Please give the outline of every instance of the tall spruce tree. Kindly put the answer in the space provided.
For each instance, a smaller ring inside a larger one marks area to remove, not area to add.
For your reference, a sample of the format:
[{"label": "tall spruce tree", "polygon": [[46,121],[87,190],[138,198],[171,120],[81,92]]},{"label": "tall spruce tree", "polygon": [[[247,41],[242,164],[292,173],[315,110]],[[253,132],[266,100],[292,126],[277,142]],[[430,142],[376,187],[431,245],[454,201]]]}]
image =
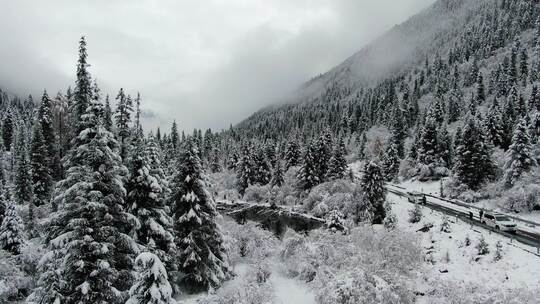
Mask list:
[{"label": "tall spruce tree", "polygon": [[370,162],[365,165],[364,171],[364,175],[362,176],[361,183],[362,198],[365,204],[369,206],[373,213],[372,224],[382,224],[386,215],[386,211],[384,205],[386,198],[386,189],[384,185],[384,178],[380,167],[374,162]]},{"label": "tall spruce tree", "polygon": [[111,108],[109,95],[106,95],[105,101],[104,116],[103,124],[107,131],[111,132],[113,131],[113,117],[112,108]]},{"label": "tall spruce tree", "polygon": [[313,154],[312,153],[314,164],[315,162],[316,173],[319,181],[321,182],[325,180],[328,169],[329,161],[332,155],[332,141],[331,134],[329,130],[325,130],[318,138],[315,144],[315,150]]},{"label": "tall spruce tree", "polygon": [[82,117],[86,112],[87,107],[89,106],[92,98],[92,88],[91,77],[88,68],[89,65],[87,61],[88,60],[87,47],[86,41],[84,36],[81,36],[79,43],[79,56],[77,64],[76,80],[76,84],[73,96],[73,107],[72,111],[73,123],[73,136],[77,136],[85,127],[81,125],[83,121]]},{"label": "tall spruce tree", "polygon": [[532,153],[532,149],[533,149],[529,135],[527,125],[525,118],[522,118],[517,125],[514,131],[511,145],[508,150],[504,167],[505,172],[504,176],[504,180],[507,187],[513,186],[523,173],[527,172],[532,167],[538,165]]},{"label": "tall spruce tree", "polygon": [[300,147],[296,139],[291,139],[288,143],[285,152],[285,164],[286,162],[285,169],[287,170],[291,167],[299,165],[301,158],[301,154]]},{"label": "tall spruce tree", "polygon": [[15,196],[18,203],[21,204],[27,203],[32,201],[34,196],[32,184],[32,167],[29,158],[28,147],[24,130],[21,128],[17,137],[16,144],[17,144],[15,149],[16,165],[15,179],[14,183],[15,189]]},{"label": "tall spruce tree", "polygon": [[347,172],[347,163],[345,157],[346,152],[345,149],[345,145],[341,136],[336,142],[332,155],[330,159],[328,167],[327,176],[327,180],[340,179],[344,178]]},{"label": "tall spruce tree", "polygon": [[[98,100],[92,100],[80,123],[83,128],[79,135],[74,139],[74,145],[66,157],[67,177],[57,184],[55,200],[60,207],[52,216],[48,229],[48,239],[49,256],[56,257],[48,262],[50,268],[44,271],[34,297],[40,299],[54,299],[63,303],[125,303],[124,296],[132,282],[133,259],[137,246],[128,233],[138,225],[136,219],[126,211],[124,198],[126,191],[123,185],[123,180],[128,171],[122,164],[118,152],[118,144],[111,133],[103,126],[103,106]],[[59,274],[55,276],[51,272]]]},{"label": "tall spruce tree", "polygon": [[10,151],[12,144],[14,136],[14,124],[13,115],[11,111],[9,111],[4,115],[4,120],[2,126],[2,137],[4,146],[8,152],[9,151]]},{"label": "tall spruce tree", "polygon": [[183,276],[177,278],[179,284],[190,290],[206,290],[219,287],[223,282],[231,277],[231,269],[228,263],[228,257],[225,251],[222,235],[216,223],[217,212],[213,201],[207,190],[207,186],[196,146],[190,141],[181,152],[179,161],[180,167],[172,182],[172,194],[170,200],[174,221],[175,242],[178,249],[177,262],[178,267]]},{"label": "tall spruce tree", "polygon": [[366,153],[367,137],[365,132],[362,132],[362,134],[360,137],[360,142],[358,148],[358,157],[360,160],[364,160],[366,157]]},{"label": "tall spruce tree", "polygon": [[418,162],[425,165],[429,167],[433,167],[436,163],[438,159],[438,141],[437,143],[438,135],[437,124],[434,118],[428,116],[425,123],[422,128],[418,143],[418,148],[417,156]]},{"label": "tall spruce tree", "polygon": [[42,133],[44,141],[47,145],[45,150],[47,158],[47,162],[42,165],[48,166],[52,171],[52,162],[54,157],[56,153],[56,138],[53,124],[52,103],[46,91],[44,91],[38,111],[37,122],[40,126]]},{"label": "tall spruce tree", "polygon": [[256,183],[261,185],[265,185],[269,183],[271,179],[271,165],[266,156],[265,150],[261,148],[257,148],[253,156],[253,169],[252,174],[253,172],[252,180]]},{"label": "tall spruce tree", "polygon": [[383,157],[382,166],[382,170],[385,180],[390,181],[396,178],[397,174],[399,170],[400,162],[397,145],[396,143],[390,143],[387,148]]},{"label": "tall spruce tree", "polygon": [[496,97],[493,101],[485,118],[484,127],[486,128],[487,134],[486,134],[488,139],[494,146],[502,148],[505,146],[506,140],[507,135],[500,108]]},{"label": "tall spruce tree", "polygon": [[303,154],[301,166],[298,172],[298,180],[300,189],[305,190],[309,190],[321,182],[319,178],[317,170],[317,165],[314,156],[318,150],[313,143],[310,143],[305,150],[304,154]]},{"label": "tall spruce tree", "polygon": [[34,126],[34,132],[32,140],[31,152],[30,154],[33,189],[35,196],[34,204],[38,206],[48,203],[53,186],[52,171],[49,166],[51,162],[48,153],[48,144],[42,133],[41,124],[37,122]]},{"label": "tall spruce tree", "polygon": [[130,147],[129,146],[129,138],[131,134],[130,124],[131,122],[131,116],[133,109],[133,105],[131,97],[125,95],[123,88],[121,88],[116,98],[117,102],[117,107],[115,113],[116,123],[116,127],[118,135],[120,146],[120,156],[125,164],[127,159]]},{"label": "tall spruce tree", "polygon": [[275,165],[272,177],[271,184],[272,187],[280,187],[282,186],[284,182],[284,178],[282,169],[281,162],[278,160]]},{"label": "tall spruce tree", "polygon": [[136,242],[142,245],[150,251],[158,256],[160,260],[166,264],[169,272],[174,270],[172,260],[175,247],[174,243],[172,218],[169,215],[170,211],[165,202],[163,194],[164,188],[161,183],[162,180],[160,176],[154,176],[150,167],[149,158],[146,153],[144,144],[142,138],[136,142],[131,171],[130,178],[126,186],[127,194],[126,201],[128,205],[128,211],[139,219],[140,225],[135,232],[134,238]]},{"label": "tall spruce tree", "polygon": [[249,186],[255,182],[253,179],[255,168],[254,169],[253,156],[252,149],[250,144],[247,144],[242,148],[242,152],[240,157],[236,164],[237,178],[237,184],[239,193],[243,196],[246,190]]},{"label": "tall spruce tree", "polygon": [[494,165],[491,156],[491,152],[489,146],[486,142],[480,126],[475,117],[469,117],[463,129],[457,143],[454,172],[458,181],[466,185],[472,190],[476,190],[485,182],[494,177]]}]

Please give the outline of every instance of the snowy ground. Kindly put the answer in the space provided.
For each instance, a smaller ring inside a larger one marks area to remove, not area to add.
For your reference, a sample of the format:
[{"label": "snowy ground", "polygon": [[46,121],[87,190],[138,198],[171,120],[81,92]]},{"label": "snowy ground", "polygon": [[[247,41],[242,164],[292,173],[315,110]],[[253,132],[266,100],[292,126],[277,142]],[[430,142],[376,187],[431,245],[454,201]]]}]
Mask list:
[{"label": "snowy ground", "polygon": [[[472,227],[467,223],[451,218],[451,233],[440,232],[443,215],[428,208],[423,209],[423,218],[420,223],[412,224],[408,222],[409,211],[413,206],[406,199],[389,193],[388,199],[393,202],[393,209],[398,218],[398,227],[403,230],[418,234],[421,238],[423,247],[426,253],[431,252],[432,262],[427,261],[428,271],[422,274],[424,281],[418,283],[427,295],[432,282],[443,280],[459,282],[463,284],[480,284],[485,287],[504,288],[522,288],[531,289],[540,287],[540,258],[510,245],[507,238],[476,227]],[[476,246],[482,234],[489,245],[490,253],[484,256],[478,256]],[[500,261],[494,262],[495,245],[499,240],[503,245],[503,256]],[[434,227],[426,233],[416,231],[428,223],[433,223]],[[465,240],[469,236],[472,245],[465,246]]]},{"label": "snowy ground", "polygon": [[[275,261],[269,281],[274,297],[274,303],[279,304],[315,304],[315,299],[313,294],[305,284],[294,279],[288,278],[277,266],[278,261]],[[226,282],[222,288],[226,289],[227,288],[231,289],[238,288],[242,286],[241,282],[245,279],[253,265],[246,263],[240,263],[235,266],[235,272],[237,275],[233,280]],[[203,298],[207,293],[201,293],[203,294],[187,295],[183,295],[177,298],[177,304],[197,304],[199,299]]]}]

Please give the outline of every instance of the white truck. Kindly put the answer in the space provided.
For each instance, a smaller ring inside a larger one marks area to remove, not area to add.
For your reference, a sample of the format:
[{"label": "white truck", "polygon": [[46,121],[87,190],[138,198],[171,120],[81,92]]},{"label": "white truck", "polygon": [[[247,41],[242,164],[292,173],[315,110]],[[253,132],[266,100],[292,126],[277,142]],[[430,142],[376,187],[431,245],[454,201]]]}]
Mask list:
[{"label": "white truck", "polygon": [[515,232],[517,224],[513,221],[507,216],[502,214],[497,213],[485,212],[481,220],[483,224],[493,228],[499,230],[507,232]]}]

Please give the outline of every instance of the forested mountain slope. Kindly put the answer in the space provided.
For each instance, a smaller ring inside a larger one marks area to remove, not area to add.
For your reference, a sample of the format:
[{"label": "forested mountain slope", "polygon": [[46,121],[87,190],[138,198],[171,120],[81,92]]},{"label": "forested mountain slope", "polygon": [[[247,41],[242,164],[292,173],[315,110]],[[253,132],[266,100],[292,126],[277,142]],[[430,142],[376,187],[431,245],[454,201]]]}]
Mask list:
[{"label": "forested mountain slope", "polygon": [[495,60],[501,63],[508,54],[516,39],[524,39],[521,47],[527,51],[529,64],[536,62],[534,49],[537,40],[530,40],[539,12],[535,1],[441,0],[403,24],[396,26],[386,34],[326,73],[305,83],[287,105],[271,107],[258,112],[238,125],[238,129],[258,136],[278,138],[293,130],[315,134],[328,123],[334,132],[340,130],[359,134],[368,127],[378,123],[387,124],[392,109],[399,106],[403,111],[419,102],[422,109],[435,92],[447,107],[452,94],[458,93],[464,103],[476,81],[476,70],[481,69],[486,85],[496,86],[489,75],[495,67],[491,63]]},{"label": "forested mountain slope", "polygon": [[[341,139],[354,158],[377,160],[388,180],[400,178],[438,179],[452,176],[448,182],[449,192],[458,195],[472,191],[474,197],[495,198],[522,181],[536,181],[539,150],[537,142],[540,131],[540,97],[538,90],[540,75],[540,8],[537,1],[513,0],[441,0],[404,23],[396,27],[333,69],[303,85],[289,103],[263,109],[221,135],[227,152],[238,151],[238,146],[246,146],[246,141],[265,143],[254,150],[276,145],[287,163],[301,165],[300,179],[312,186],[327,180],[324,172],[309,174],[310,162],[325,164],[330,162],[332,147],[338,147]],[[514,199],[504,199],[509,209],[531,209],[539,206],[536,198],[520,199],[519,207],[514,206]],[[490,186],[482,194],[475,192],[495,181],[496,189]],[[527,188],[535,198],[536,190]],[[234,152],[231,157],[234,163],[237,158]]]}]

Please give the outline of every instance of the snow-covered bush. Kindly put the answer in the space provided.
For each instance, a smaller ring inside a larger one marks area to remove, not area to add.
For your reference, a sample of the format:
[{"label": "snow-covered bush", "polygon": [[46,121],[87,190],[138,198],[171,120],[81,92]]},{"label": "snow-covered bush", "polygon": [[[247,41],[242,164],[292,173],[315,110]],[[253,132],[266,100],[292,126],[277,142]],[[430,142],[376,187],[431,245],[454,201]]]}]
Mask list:
[{"label": "snow-covered bush", "polygon": [[383,226],[388,230],[394,230],[397,226],[398,219],[394,212],[392,210],[391,204],[390,202],[386,202],[385,204],[386,216],[384,220],[383,221]]},{"label": "snow-covered bush", "polygon": [[494,261],[498,261],[502,259],[503,250],[503,246],[501,241],[498,241],[496,244],[496,249],[494,257]]},{"label": "snow-covered bush", "polygon": [[469,235],[467,234],[464,241],[464,245],[467,247],[471,245],[471,241]]},{"label": "snow-covered bush", "polygon": [[246,276],[250,282],[255,282],[259,284],[262,284],[267,282],[267,281],[270,277],[272,273],[270,267],[267,262],[262,261],[258,261],[260,262],[255,263],[250,270],[246,275]]},{"label": "snow-covered bush", "polygon": [[32,242],[28,242],[23,246],[21,247],[21,251],[18,257],[18,259],[21,265],[21,269],[26,273],[37,278],[39,271],[39,264],[42,257],[46,251],[42,244],[38,243],[38,244]]},{"label": "snow-covered bush", "polygon": [[15,257],[6,251],[0,250],[0,303],[13,303],[25,297],[33,287],[33,279],[22,271],[21,266],[18,262],[16,257]]},{"label": "snow-covered bush", "polygon": [[172,297],[172,289],[168,279],[168,275],[164,265],[156,255],[149,252],[143,252],[136,258],[135,263],[138,273],[138,275],[135,283],[131,288],[129,292],[130,297],[126,303],[127,304],[173,304],[177,302]]},{"label": "snow-covered bush", "polygon": [[409,210],[409,222],[412,223],[417,223],[421,221],[423,215],[422,212],[422,208],[419,204],[415,204],[413,208],[414,209]]},{"label": "snow-covered bush", "polygon": [[271,304],[275,303],[275,294],[272,286],[268,280],[270,273],[267,266],[255,265],[255,267],[249,270],[244,277],[240,278],[232,284],[226,284],[221,288],[210,293],[197,301],[198,304]]},{"label": "snow-covered bush", "polygon": [[341,179],[320,184],[312,189],[306,199],[304,199],[303,204],[305,211],[315,214],[319,217],[326,217],[326,212],[333,210],[340,210],[346,218],[351,212],[353,200],[353,192],[356,187],[356,185],[349,180],[345,179]]},{"label": "snow-covered bush", "polygon": [[[419,241],[415,236],[397,231],[389,232],[383,229],[374,229],[370,226],[352,229],[349,235],[345,236],[322,230],[312,231],[308,237],[292,234],[286,235],[280,256],[286,272],[289,276],[308,282],[313,289],[319,291],[325,290],[325,293],[329,293],[338,286],[327,288],[329,284],[336,281],[342,272],[346,277],[356,271],[363,271],[371,276],[377,276],[391,285],[396,294],[400,294],[402,299],[407,298],[410,293],[406,286],[411,274],[411,271],[420,265],[422,256]],[[326,300],[331,301],[332,297]]]},{"label": "snow-covered bush", "polygon": [[278,239],[270,232],[259,227],[253,222],[248,222],[242,226],[232,221],[225,221],[221,224],[226,235],[227,247],[229,247],[228,253],[232,262],[237,262],[242,259],[246,259],[256,261],[269,257],[277,247]]},{"label": "snow-covered bush", "polygon": [[327,220],[326,226],[329,230],[333,232],[337,232],[338,231],[344,233],[342,234],[346,234],[348,233],[348,229],[345,225],[344,217],[342,213],[339,211],[334,209],[328,213],[326,220]]},{"label": "snow-covered bush", "polygon": [[429,301],[430,304],[445,304],[449,303],[456,304],[491,304],[495,303],[516,304],[534,304],[538,303],[538,294],[540,290],[526,287],[520,288],[501,288],[498,286],[494,287],[488,286],[484,286],[480,283],[469,282],[465,284],[447,280],[433,279],[427,283],[431,286]]},{"label": "snow-covered bush", "polygon": [[507,191],[504,195],[500,200],[499,206],[508,211],[517,212],[530,212],[536,209],[540,209],[540,187],[537,183],[531,184],[525,184],[518,183],[514,187]]},{"label": "snow-covered bush", "polygon": [[244,197],[243,198],[245,201],[258,203],[269,202],[267,201],[271,198],[270,191],[270,185],[263,185],[265,186],[257,185],[250,185],[245,191]]},{"label": "snow-covered bush", "polygon": [[238,192],[236,188],[236,173],[233,171],[225,170],[221,172],[213,173],[209,174],[208,177],[211,187],[209,190],[213,193],[217,193],[217,199],[229,199],[238,198]]},{"label": "snow-covered bush", "polygon": [[281,205],[279,204],[291,206],[296,204],[300,195],[299,189],[295,186],[298,182],[297,177],[299,167],[290,167],[284,175],[284,181],[283,185],[275,190],[275,198],[276,204]]},{"label": "snow-covered bush", "polygon": [[451,231],[450,220],[448,216],[447,215],[443,215],[440,228],[440,231],[447,233],[450,233]]},{"label": "snow-covered bush", "polygon": [[25,236],[23,223],[14,202],[9,201],[5,212],[3,220],[0,226],[0,248],[8,251],[14,254],[18,254],[21,248],[25,242],[24,238]]},{"label": "snow-covered bush", "polygon": [[390,284],[383,279],[375,275],[368,273],[361,269],[353,269],[338,275],[333,279],[329,281],[324,288],[317,290],[317,303],[322,304],[360,304],[383,303],[393,304],[402,303],[413,303],[413,298],[411,294],[401,293],[400,290]]},{"label": "snow-covered bush", "polygon": [[485,255],[489,253],[490,252],[488,243],[486,241],[483,234],[479,240],[479,242],[476,246],[476,250],[477,248],[478,255]]}]

